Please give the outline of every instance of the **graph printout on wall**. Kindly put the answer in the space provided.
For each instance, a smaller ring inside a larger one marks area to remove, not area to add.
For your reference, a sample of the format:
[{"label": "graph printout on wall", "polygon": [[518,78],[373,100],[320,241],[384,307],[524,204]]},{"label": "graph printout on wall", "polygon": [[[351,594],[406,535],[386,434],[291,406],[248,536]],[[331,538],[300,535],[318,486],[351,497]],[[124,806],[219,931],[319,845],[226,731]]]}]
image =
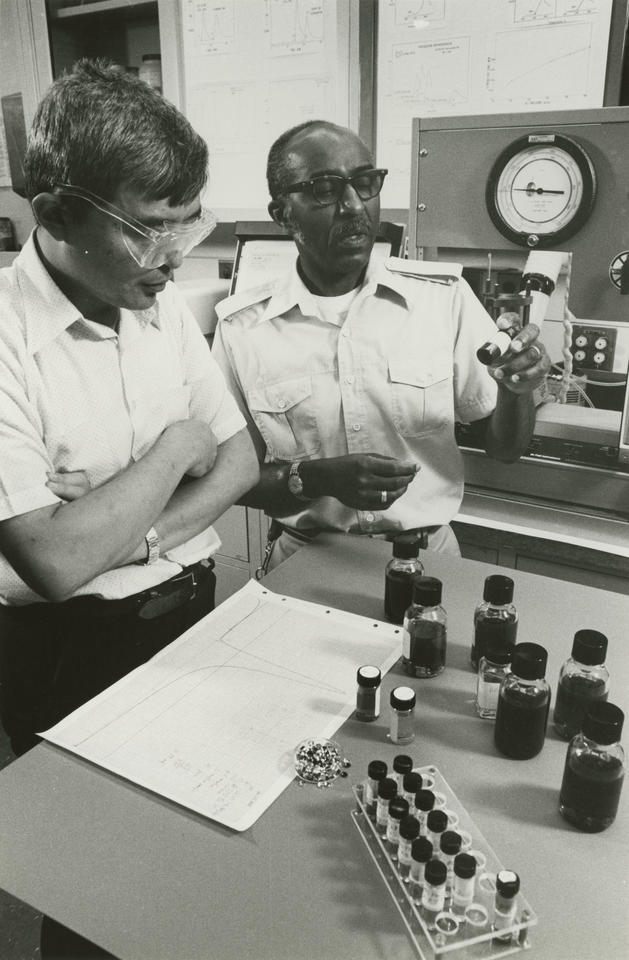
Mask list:
[{"label": "graph printout on wall", "polygon": [[348,0],[181,0],[185,112],[194,126],[205,138],[210,150],[210,181],[206,200],[225,220],[254,216],[260,217],[268,201],[265,173],[267,152],[274,139],[287,128],[304,121],[321,118],[348,125],[349,45]]},{"label": "graph printout on wall", "polygon": [[406,208],[410,202],[411,122],[413,117],[454,116],[509,113],[555,109],[581,109],[602,107],[613,0],[378,0],[377,115],[377,162],[391,170],[381,194],[384,208]]}]

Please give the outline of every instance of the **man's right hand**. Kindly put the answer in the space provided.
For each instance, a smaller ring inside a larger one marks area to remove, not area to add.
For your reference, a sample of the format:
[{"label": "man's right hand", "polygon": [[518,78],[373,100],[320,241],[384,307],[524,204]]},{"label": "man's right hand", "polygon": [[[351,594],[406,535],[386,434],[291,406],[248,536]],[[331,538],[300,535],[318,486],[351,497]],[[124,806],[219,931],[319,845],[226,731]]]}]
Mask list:
[{"label": "man's right hand", "polygon": [[178,462],[187,466],[183,473],[194,478],[204,477],[212,468],[216,459],[218,446],[214,433],[206,423],[199,420],[190,419],[175,422],[167,427],[160,439],[175,443],[177,447]]},{"label": "man's right hand", "polygon": [[[333,496],[348,507],[361,510],[385,510],[404,494],[420,467],[415,461],[403,461],[373,453],[365,454],[351,454],[336,458],[308,461],[303,461],[300,472],[304,483],[304,492],[308,497]],[[386,502],[382,497],[386,492]]]}]

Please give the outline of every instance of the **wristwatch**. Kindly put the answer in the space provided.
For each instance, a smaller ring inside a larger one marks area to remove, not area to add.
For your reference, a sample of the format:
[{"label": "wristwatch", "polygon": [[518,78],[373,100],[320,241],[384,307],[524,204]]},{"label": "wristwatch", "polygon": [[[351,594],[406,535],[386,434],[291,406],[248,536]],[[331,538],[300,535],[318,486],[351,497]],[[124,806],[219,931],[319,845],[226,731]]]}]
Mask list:
[{"label": "wristwatch", "polygon": [[145,541],[147,549],[147,555],[144,561],[140,561],[146,565],[150,565],[156,563],[160,557],[160,544],[159,537],[154,527],[151,527],[145,537]]},{"label": "wristwatch", "polygon": [[297,499],[308,503],[312,498],[305,496],[303,492],[303,483],[299,471],[302,462],[297,461],[292,463],[289,470],[287,483],[290,493]]}]

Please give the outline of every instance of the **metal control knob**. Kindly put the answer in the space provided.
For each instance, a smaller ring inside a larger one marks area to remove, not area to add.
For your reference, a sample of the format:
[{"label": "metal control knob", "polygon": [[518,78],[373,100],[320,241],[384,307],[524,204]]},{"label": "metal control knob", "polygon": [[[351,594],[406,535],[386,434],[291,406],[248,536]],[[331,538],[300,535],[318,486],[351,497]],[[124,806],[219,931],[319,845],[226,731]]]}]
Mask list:
[{"label": "metal control knob", "polygon": [[577,350],[574,355],[574,359],[579,362],[581,362],[585,359],[586,355],[585,351],[581,350]]},{"label": "metal control knob", "polygon": [[578,335],[575,339],[575,345],[578,347],[585,347],[587,344],[587,338],[583,335]]},{"label": "metal control knob", "polygon": [[596,352],[593,357],[593,361],[596,365],[600,365],[604,363],[606,358],[604,353],[600,352]]}]

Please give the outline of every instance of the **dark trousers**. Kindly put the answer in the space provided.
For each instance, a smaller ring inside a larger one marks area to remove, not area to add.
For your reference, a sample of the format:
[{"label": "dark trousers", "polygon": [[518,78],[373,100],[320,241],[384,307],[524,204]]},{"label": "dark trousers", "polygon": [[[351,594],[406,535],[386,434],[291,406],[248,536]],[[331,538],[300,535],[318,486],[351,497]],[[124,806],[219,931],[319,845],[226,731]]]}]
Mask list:
[{"label": "dark trousers", "polygon": [[[41,733],[148,659],[191,627],[214,608],[215,580],[212,561],[202,561],[167,583],[123,602],[81,598],[60,603],[34,604],[18,608],[0,607],[0,716],[15,755],[22,754],[39,742]],[[42,960],[106,958],[112,956],[46,916],[42,925],[41,952]]]}]

